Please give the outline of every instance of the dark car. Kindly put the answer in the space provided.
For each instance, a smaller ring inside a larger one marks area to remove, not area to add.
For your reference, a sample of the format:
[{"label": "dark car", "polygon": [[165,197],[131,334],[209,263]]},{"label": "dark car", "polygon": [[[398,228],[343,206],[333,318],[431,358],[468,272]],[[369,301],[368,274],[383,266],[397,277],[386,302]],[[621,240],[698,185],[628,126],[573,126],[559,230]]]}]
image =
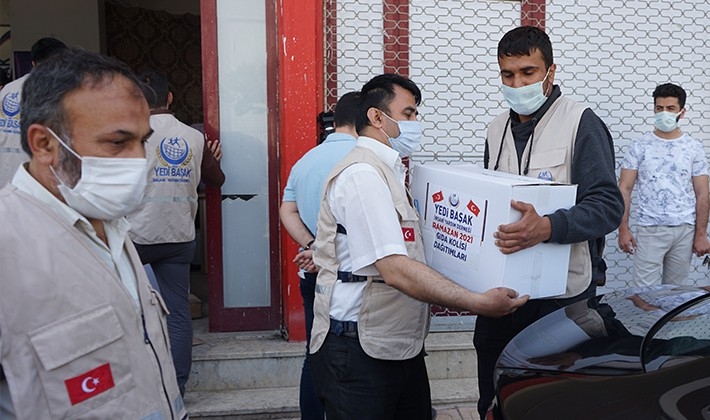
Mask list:
[{"label": "dark car", "polygon": [[556,311],[534,323],[515,337],[505,349],[498,361],[495,375],[496,399],[487,417],[494,419],[710,419],[710,288],[663,285],[615,292],[581,301]]}]

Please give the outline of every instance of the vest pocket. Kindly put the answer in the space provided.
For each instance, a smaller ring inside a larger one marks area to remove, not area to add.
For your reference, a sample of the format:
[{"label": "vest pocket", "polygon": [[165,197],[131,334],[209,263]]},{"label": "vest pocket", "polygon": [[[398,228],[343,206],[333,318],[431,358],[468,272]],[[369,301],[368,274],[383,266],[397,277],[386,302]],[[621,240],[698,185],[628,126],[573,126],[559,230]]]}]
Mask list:
[{"label": "vest pocket", "polygon": [[542,151],[536,151],[536,153],[531,156],[530,167],[532,169],[552,168],[564,164],[566,159],[567,151],[566,147],[565,148],[550,150]]},{"label": "vest pocket", "polygon": [[[170,343],[167,322],[167,317],[170,313],[160,293],[155,290],[151,288],[151,307],[153,307],[157,313],[157,317],[159,321],[162,334],[164,339],[164,343]],[[148,328],[148,334],[152,336],[150,320],[146,318],[146,328]]]},{"label": "vest pocket", "polygon": [[130,361],[125,343],[120,340],[125,334],[112,306],[101,304],[32,331],[29,335],[29,339],[36,356],[35,360],[43,392],[53,418],[74,418],[97,408],[126,393],[135,386],[131,372]]}]

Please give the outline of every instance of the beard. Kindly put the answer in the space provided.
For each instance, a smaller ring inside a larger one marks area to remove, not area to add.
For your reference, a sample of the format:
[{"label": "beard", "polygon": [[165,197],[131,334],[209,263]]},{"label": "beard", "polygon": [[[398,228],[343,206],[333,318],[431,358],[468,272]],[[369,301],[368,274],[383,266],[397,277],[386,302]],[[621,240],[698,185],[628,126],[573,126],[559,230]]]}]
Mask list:
[{"label": "beard", "polygon": [[[61,147],[59,153],[59,163],[54,175],[59,178],[58,181],[69,188],[74,188],[81,176],[81,160],[69,152],[65,147]],[[68,144],[70,148],[72,146]]]}]

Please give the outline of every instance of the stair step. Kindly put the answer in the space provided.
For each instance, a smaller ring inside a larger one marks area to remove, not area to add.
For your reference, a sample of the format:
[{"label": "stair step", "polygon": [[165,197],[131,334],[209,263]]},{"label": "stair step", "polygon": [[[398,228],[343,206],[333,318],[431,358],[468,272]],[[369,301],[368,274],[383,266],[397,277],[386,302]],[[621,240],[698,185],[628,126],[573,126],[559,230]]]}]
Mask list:
[{"label": "stair step", "polygon": [[[192,419],[219,420],[233,419],[238,420],[295,420],[300,418],[298,403],[298,386],[291,387],[208,391],[188,391],[185,396],[185,402]],[[433,407],[463,404],[474,405],[478,398],[478,392],[475,378],[463,378],[459,379],[438,379],[430,380]]]},{"label": "stair step", "polygon": [[[276,331],[243,333],[207,333],[206,320],[193,320],[196,341],[202,343],[193,347],[193,361],[191,375],[186,387],[188,391],[201,392],[240,389],[278,388],[298,387],[305,350],[305,342],[289,342],[280,337]],[[477,375],[474,350],[470,332],[434,332],[429,334],[425,346],[428,354],[426,361],[430,379],[452,379],[475,378]]]}]

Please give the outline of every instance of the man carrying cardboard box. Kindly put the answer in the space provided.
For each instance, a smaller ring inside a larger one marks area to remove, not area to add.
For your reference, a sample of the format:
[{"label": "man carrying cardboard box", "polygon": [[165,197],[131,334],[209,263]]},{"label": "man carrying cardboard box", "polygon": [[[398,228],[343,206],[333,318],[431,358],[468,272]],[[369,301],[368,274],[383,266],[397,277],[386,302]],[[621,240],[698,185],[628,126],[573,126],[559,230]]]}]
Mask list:
[{"label": "man carrying cardboard box", "polygon": [[384,419],[399,418],[428,420],[432,417],[430,391],[424,357],[424,340],[428,331],[430,312],[428,302],[494,317],[509,314],[527,301],[527,296],[519,297],[512,289],[494,288],[483,294],[467,290],[423,264],[423,249],[417,214],[412,207],[404,186],[405,169],[400,158],[410,154],[419,145],[421,129],[417,121],[417,107],[421,100],[421,91],[411,80],[395,74],[384,74],[374,78],[363,87],[355,125],[359,135],[356,146],[333,170],[326,181],[318,217],[314,260],[319,269],[314,307],[314,323],[310,345],[313,376],[317,393],[324,405],[327,419]]},{"label": "man carrying cardboard box", "polygon": [[513,201],[510,206],[522,213],[521,221],[500,226],[494,236],[501,253],[510,254],[545,242],[572,244],[566,293],[553,299],[532,299],[512,315],[496,319],[479,316],[476,323],[474,338],[478,361],[479,400],[477,409],[483,417],[494,396],[493,373],[496,361],[502,350],[517,333],[536,320],[562,306],[592,296],[596,293],[596,281],[592,281],[594,270],[603,275],[604,265],[601,256],[605,235],[618,227],[624,212],[624,202],[616,183],[614,150],[611,135],[604,123],[588,108],[562,96],[559,86],[554,85],[556,66],[553,62],[552,44],[544,31],[534,27],[524,26],[512,30],[505,34],[498,44],[498,59],[504,96],[511,109],[493,120],[488,129],[484,155],[484,166],[490,169],[565,183],[577,184],[576,205],[540,216],[531,204]]}]

